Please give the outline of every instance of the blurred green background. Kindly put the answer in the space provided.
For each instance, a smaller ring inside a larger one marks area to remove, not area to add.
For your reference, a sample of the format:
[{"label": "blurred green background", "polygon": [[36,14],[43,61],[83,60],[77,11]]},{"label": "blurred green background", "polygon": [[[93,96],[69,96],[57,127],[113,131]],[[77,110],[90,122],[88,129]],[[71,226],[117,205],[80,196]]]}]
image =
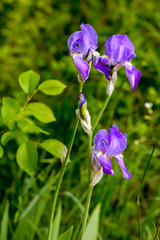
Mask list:
[{"label": "blurred green background", "polygon": [[[91,212],[97,204],[101,202],[101,209],[98,239],[133,240],[139,239],[138,234],[136,199],[144,170],[156,140],[160,135],[160,63],[159,59],[160,49],[160,0],[136,0],[105,0],[72,0],[68,1],[64,0],[0,0],[0,95],[15,97],[22,105],[25,101],[25,97],[22,93],[18,84],[18,77],[22,72],[32,69],[38,72],[41,76],[41,81],[48,79],[59,79],[68,86],[61,96],[49,97],[39,93],[34,97],[34,101],[40,101],[48,104],[53,110],[57,121],[44,127],[51,133],[51,137],[61,140],[67,145],[69,141],[75,118],[75,110],[77,106],[78,86],[76,78],[78,72],[71,59],[67,45],[68,38],[75,31],[79,31],[81,23],[87,23],[94,27],[98,35],[99,53],[104,54],[104,44],[108,37],[114,34],[127,34],[134,44],[137,57],[132,62],[142,73],[141,79],[135,90],[131,91],[124,69],[119,72],[115,91],[96,131],[102,128],[109,129],[115,122],[119,127],[120,131],[128,133],[128,146],[124,153],[124,160],[128,169],[132,174],[133,178],[129,180],[123,180],[122,175],[117,165],[113,163],[113,168],[117,174],[113,176],[104,176],[100,183],[95,187],[91,204]],[[17,144],[13,141],[5,147],[4,157],[0,161],[0,219],[1,221],[7,199],[9,203],[9,210],[8,239],[24,239],[16,237],[15,232],[19,225],[20,217],[24,210],[45,185],[50,177],[55,178],[54,185],[41,201],[40,210],[35,211],[31,218],[35,225],[32,236],[27,236],[24,240],[40,239],[40,233],[46,235],[51,207],[51,201],[56,184],[56,174],[61,166],[59,160],[41,151],[38,165],[34,176],[30,177],[18,167],[15,158]],[[88,159],[87,146],[87,138],[83,130],[79,127],[71,156],[72,164],[70,164],[64,178],[59,198],[62,203],[62,220],[60,232],[63,232],[73,224],[74,232],[81,222],[82,213],[73,196],[84,205],[87,186],[87,163]],[[158,144],[147,173],[142,193],[140,209],[143,239],[159,239],[157,234],[160,223],[160,153]],[[84,86],[84,92],[88,103],[88,107],[93,122],[103,104],[105,98],[106,81],[103,75],[92,69],[89,77]],[[153,102],[152,108],[148,109],[143,105],[147,102]],[[47,136],[39,135],[39,140],[45,140]],[[24,222],[22,232],[29,226]]]}]

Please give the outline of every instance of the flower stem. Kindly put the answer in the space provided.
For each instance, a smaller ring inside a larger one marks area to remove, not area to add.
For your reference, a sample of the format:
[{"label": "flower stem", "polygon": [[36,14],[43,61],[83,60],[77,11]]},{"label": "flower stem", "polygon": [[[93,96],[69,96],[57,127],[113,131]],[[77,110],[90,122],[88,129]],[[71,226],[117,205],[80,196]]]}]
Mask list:
[{"label": "flower stem", "polygon": [[91,156],[91,152],[92,138],[92,134],[90,135],[88,135],[88,140],[89,154],[88,168],[88,175],[89,185],[92,180],[91,177],[91,160],[90,162]]},{"label": "flower stem", "polygon": [[27,95],[27,98],[25,103],[22,109],[22,111],[25,111],[27,106],[29,102],[36,93],[37,93],[38,89],[35,89],[33,93],[31,95]]},{"label": "flower stem", "polygon": [[84,216],[82,226],[81,232],[79,240],[82,240],[83,238],[84,233],[86,226],[88,215],[90,204],[92,194],[93,188],[93,186],[89,186],[88,191],[87,199],[86,204]]},{"label": "flower stem", "polygon": [[93,125],[92,131],[93,133],[95,129],[100,120],[101,117],[104,112],[105,109],[109,101],[110,97],[111,96],[106,95],[108,96],[106,98],[103,106],[99,113],[97,118],[94,124]]},{"label": "flower stem", "polygon": [[64,174],[66,169],[67,163],[68,157],[69,159],[70,154],[73,144],[75,137],[79,122],[79,119],[76,119],[75,125],[72,136],[70,142],[68,151],[62,167],[60,175],[56,189],[53,200],[52,209],[50,218],[48,234],[47,240],[51,240],[52,229],[53,225],[53,220],[55,212],[55,210],[57,199],[61,185]]}]

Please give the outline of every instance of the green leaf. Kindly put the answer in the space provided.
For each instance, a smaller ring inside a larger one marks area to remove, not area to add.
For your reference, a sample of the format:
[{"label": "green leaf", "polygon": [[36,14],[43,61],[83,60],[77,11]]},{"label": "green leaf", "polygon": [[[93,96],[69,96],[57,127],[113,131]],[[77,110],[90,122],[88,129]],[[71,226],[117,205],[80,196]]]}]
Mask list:
[{"label": "green leaf", "polygon": [[30,70],[28,71],[27,71],[23,73],[20,75],[18,80],[21,87],[23,91],[27,94],[31,94],[36,88],[39,82],[40,78],[39,74],[33,71],[34,70]]},{"label": "green leaf", "polygon": [[4,97],[2,100],[2,106],[1,111],[2,117],[4,120],[6,122],[10,120],[12,118],[18,113],[20,112],[20,106],[18,102],[18,101],[13,98],[9,97]]},{"label": "green leaf", "polygon": [[64,144],[58,140],[54,139],[49,139],[47,140],[46,140],[41,143],[40,142],[40,146],[50,153],[58,158],[61,158],[63,152],[64,146]]},{"label": "green leaf", "polygon": [[98,204],[94,210],[90,218],[85,231],[84,235],[83,240],[87,240],[91,239],[93,240],[97,240],[98,228],[99,221],[100,209],[100,204]]},{"label": "green leaf", "polygon": [[0,146],[0,158],[2,158],[4,153],[4,151],[1,145]]},{"label": "green leaf", "polygon": [[59,231],[61,218],[61,214],[62,210],[61,209],[61,204],[59,204],[59,205],[56,216],[55,217],[53,224],[51,236],[51,240],[57,240],[58,238]]},{"label": "green leaf", "polygon": [[21,169],[25,171],[30,175],[32,175],[34,172],[35,168],[37,164],[38,158],[37,149],[36,151],[35,144],[32,142],[28,142],[20,145],[17,151],[16,157],[18,165],[19,165]]},{"label": "green leaf", "polygon": [[[70,240],[72,235],[73,227],[72,225],[71,228],[61,235],[58,239],[59,240]],[[87,239],[89,240],[91,238]]]},{"label": "green leaf", "polygon": [[2,220],[1,225],[1,227],[0,240],[7,240],[8,225],[9,215],[9,203],[7,200],[5,207]]},{"label": "green leaf", "polygon": [[56,120],[54,115],[51,109],[46,105],[45,104],[36,102],[37,103],[32,103],[28,104],[26,113],[28,113],[32,115],[40,121],[44,123],[48,123],[52,122]]},{"label": "green leaf", "polygon": [[14,135],[13,132],[7,131],[9,132],[7,132],[2,135],[1,142],[3,146],[7,144],[11,139]]},{"label": "green leaf", "polygon": [[39,85],[38,90],[39,90],[46,94],[47,95],[57,95],[63,92],[63,91],[66,87],[66,85],[65,85],[61,82],[57,80],[48,80]]},{"label": "green leaf", "polygon": [[28,133],[32,133],[30,134],[37,133],[35,134],[42,133],[47,135],[51,134],[50,133],[35,125],[31,124],[30,125],[26,125],[23,129],[23,132]]}]

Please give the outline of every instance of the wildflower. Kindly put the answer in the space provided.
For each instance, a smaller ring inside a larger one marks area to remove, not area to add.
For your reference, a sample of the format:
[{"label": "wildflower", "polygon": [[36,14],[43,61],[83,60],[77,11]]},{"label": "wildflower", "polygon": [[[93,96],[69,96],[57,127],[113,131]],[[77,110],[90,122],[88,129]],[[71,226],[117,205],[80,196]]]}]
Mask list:
[{"label": "wildflower", "polygon": [[88,78],[91,64],[93,51],[94,52],[97,48],[97,34],[94,29],[93,27],[92,27],[88,24],[82,24],[80,25],[81,31],[77,31],[72,34],[69,38],[68,43],[68,45],[72,59],[73,59],[74,63],[82,77],[85,82],[87,78]]},{"label": "wildflower", "polygon": [[[94,182],[94,179],[97,173],[100,175],[100,171],[106,174],[110,174],[113,175],[115,174],[112,168],[112,164],[110,160],[113,157],[115,157],[123,173],[123,177],[127,179],[131,178],[132,177],[130,173],[128,171],[124,163],[123,158],[122,152],[124,151],[127,145],[127,134],[123,134],[119,131],[117,126],[114,124],[110,130],[110,134],[108,134],[107,130],[103,129],[99,131],[96,135],[94,139],[94,146],[92,147],[91,160],[93,177]],[[100,181],[98,180],[100,179],[96,180],[96,181]],[[103,173],[101,176],[102,177]]]},{"label": "wildflower", "polygon": [[81,125],[83,129],[86,133],[90,135],[92,134],[92,132],[91,128],[92,130],[90,115],[87,109],[87,104],[83,93],[82,92],[79,94],[78,101],[79,109],[76,110],[76,114],[79,119],[81,123]]},{"label": "wildflower", "polygon": [[135,49],[133,44],[130,40],[127,35],[114,35],[108,39],[105,44],[106,50],[103,56],[99,56],[101,55],[97,52],[94,52],[93,59],[93,67],[98,70],[102,73],[106,75],[105,76],[110,83],[109,87],[111,88],[111,92],[108,93],[110,96],[114,88],[115,83],[117,79],[117,71],[123,66],[125,66],[126,74],[130,84],[132,90],[134,90],[140,79],[141,75],[140,71],[138,70],[132,65],[131,60],[134,57],[136,57],[136,54],[134,52]]}]

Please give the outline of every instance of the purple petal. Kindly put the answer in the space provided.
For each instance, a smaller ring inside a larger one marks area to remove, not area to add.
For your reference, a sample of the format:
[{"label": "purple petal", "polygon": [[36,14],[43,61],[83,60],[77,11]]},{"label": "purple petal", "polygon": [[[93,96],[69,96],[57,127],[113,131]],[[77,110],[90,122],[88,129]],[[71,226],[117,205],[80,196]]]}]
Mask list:
[{"label": "purple petal", "polygon": [[117,63],[122,62],[122,63],[128,60],[131,60],[132,57],[135,57],[134,51],[135,49],[133,44],[130,40],[127,35],[114,35],[108,39],[105,44],[106,49],[105,54],[109,56],[110,60]]},{"label": "purple petal", "polygon": [[108,159],[106,155],[102,154],[100,154],[98,158],[99,161],[103,168],[103,172],[106,174],[110,174],[114,175],[114,171],[112,169],[112,164],[110,160]]},{"label": "purple petal", "polygon": [[73,60],[75,65],[77,68],[79,72],[82,76],[84,81],[86,81],[87,77],[88,79],[90,69],[89,66],[89,65],[83,58],[82,54],[74,54],[73,56]]},{"label": "purple petal", "polygon": [[80,26],[83,38],[83,51],[86,55],[87,54],[89,49],[92,49],[94,51],[96,50],[98,46],[97,45],[97,38],[98,40],[97,34],[93,27],[92,27],[88,24],[83,24],[83,22]]},{"label": "purple petal", "polygon": [[102,129],[95,135],[94,140],[95,147],[97,151],[102,151],[103,153],[106,152],[107,149],[110,142],[110,137],[107,131],[108,130]]},{"label": "purple petal", "polygon": [[132,90],[134,90],[139,81],[141,76],[141,72],[140,71],[136,69],[137,68],[130,63],[131,62],[126,61],[124,64],[126,71],[127,78],[129,79],[129,82]]},{"label": "purple petal", "polygon": [[81,31],[77,31],[75,32],[69,37],[68,42],[68,47],[70,51],[70,53],[81,53],[83,50],[83,37]]},{"label": "purple petal", "polygon": [[112,156],[118,155],[122,153],[125,149],[127,145],[127,134],[123,134],[119,131],[117,126],[114,124],[110,130],[110,143],[109,145],[106,153],[107,153],[109,157]]},{"label": "purple petal", "polygon": [[109,76],[110,70],[109,66],[107,66],[109,62],[109,60],[107,56],[102,56],[102,58],[98,52],[94,52],[93,55],[93,67],[100,72],[106,75],[105,76],[109,81],[110,77],[110,74]]},{"label": "purple petal", "polygon": [[128,171],[124,163],[122,155],[118,155],[117,154],[116,159],[123,173],[123,178],[128,179],[132,177],[132,176]]},{"label": "purple petal", "polygon": [[85,97],[83,93],[81,92],[78,97],[78,102],[80,109],[86,102]]}]

